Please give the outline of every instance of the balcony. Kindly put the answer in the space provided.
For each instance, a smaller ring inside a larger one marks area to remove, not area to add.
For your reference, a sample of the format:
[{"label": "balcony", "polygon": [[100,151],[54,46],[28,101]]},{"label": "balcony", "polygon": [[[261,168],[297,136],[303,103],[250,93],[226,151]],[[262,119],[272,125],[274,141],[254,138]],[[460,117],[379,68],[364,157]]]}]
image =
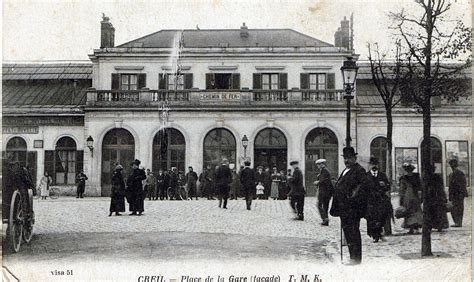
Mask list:
[{"label": "balcony", "polygon": [[302,90],[298,89],[256,90],[245,89],[237,90],[202,90],[198,89],[178,90],[152,90],[146,89],[129,91],[119,90],[96,90],[92,88],[87,90],[87,107],[152,107],[157,106],[167,101],[172,105],[187,107],[194,107],[215,105],[222,106],[246,106],[250,107],[255,106],[293,106],[298,105],[303,106],[327,106],[344,107],[344,90]]}]

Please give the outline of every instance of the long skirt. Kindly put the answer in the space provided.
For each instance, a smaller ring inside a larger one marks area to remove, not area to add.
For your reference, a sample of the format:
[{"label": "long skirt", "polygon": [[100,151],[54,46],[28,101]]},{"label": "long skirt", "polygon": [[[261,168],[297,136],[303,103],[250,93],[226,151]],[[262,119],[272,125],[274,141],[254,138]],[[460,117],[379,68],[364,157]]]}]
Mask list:
[{"label": "long skirt", "polygon": [[117,194],[116,195],[112,195],[111,200],[109,212],[125,212],[125,199],[123,195]]},{"label": "long skirt", "polygon": [[279,193],[279,186],[278,182],[272,182],[271,186],[271,190],[270,197],[276,199],[278,199]]}]

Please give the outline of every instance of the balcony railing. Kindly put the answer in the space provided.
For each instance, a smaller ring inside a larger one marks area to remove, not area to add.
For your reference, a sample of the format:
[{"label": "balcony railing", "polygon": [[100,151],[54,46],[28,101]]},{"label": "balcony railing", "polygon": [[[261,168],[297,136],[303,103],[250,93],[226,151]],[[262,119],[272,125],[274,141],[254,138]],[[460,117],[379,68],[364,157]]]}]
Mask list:
[{"label": "balcony railing", "polygon": [[202,90],[198,89],[176,90],[152,90],[146,89],[129,91],[121,90],[97,90],[90,88],[87,92],[87,106],[137,106],[156,105],[168,100],[171,104],[184,105],[182,106],[191,105],[195,106],[212,104],[221,105],[245,105],[250,106],[254,104],[259,106],[266,105],[293,105],[297,104],[308,105],[326,105],[343,106],[344,90],[302,90],[298,89],[254,90],[245,89],[239,90]]}]

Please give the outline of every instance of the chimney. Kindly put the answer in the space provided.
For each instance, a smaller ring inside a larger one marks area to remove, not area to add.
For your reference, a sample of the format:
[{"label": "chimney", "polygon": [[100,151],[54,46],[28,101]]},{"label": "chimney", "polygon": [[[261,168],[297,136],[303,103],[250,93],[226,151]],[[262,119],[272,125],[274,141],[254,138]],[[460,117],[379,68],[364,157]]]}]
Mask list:
[{"label": "chimney", "polygon": [[109,22],[109,17],[106,17],[103,13],[101,24],[101,43],[100,48],[110,48],[114,47],[114,37],[115,29],[112,24],[113,23]]},{"label": "chimney", "polygon": [[248,27],[245,25],[245,21],[242,26],[240,28],[240,36],[243,38],[247,38],[249,35],[248,31]]},{"label": "chimney", "polygon": [[351,38],[350,21],[346,19],[346,17],[344,17],[344,18],[341,22],[341,26],[338,29],[335,34],[335,46],[338,47],[342,47],[348,49],[346,50],[350,50],[352,49],[351,44]]}]

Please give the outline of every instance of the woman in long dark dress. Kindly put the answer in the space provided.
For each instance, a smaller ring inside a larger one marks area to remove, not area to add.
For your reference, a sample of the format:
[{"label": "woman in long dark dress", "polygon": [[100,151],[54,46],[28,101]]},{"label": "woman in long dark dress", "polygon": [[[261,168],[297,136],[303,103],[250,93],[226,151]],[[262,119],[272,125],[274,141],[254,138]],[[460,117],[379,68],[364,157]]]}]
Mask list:
[{"label": "woman in long dark dress", "polygon": [[406,208],[408,215],[404,220],[402,227],[409,230],[408,234],[412,234],[418,232],[418,230],[422,225],[423,215],[422,213],[420,195],[422,190],[420,178],[418,174],[414,174],[413,171],[415,168],[413,165],[405,163],[402,168],[408,173],[400,178],[400,189],[399,193],[400,197],[400,205]]},{"label": "woman in long dark dress", "polygon": [[111,196],[110,213],[109,215],[110,217],[114,211],[116,216],[121,216],[120,212],[125,212],[125,185],[122,173],[123,168],[121,165],[117,165],[114,171],[111,182],[112,186]]}]

